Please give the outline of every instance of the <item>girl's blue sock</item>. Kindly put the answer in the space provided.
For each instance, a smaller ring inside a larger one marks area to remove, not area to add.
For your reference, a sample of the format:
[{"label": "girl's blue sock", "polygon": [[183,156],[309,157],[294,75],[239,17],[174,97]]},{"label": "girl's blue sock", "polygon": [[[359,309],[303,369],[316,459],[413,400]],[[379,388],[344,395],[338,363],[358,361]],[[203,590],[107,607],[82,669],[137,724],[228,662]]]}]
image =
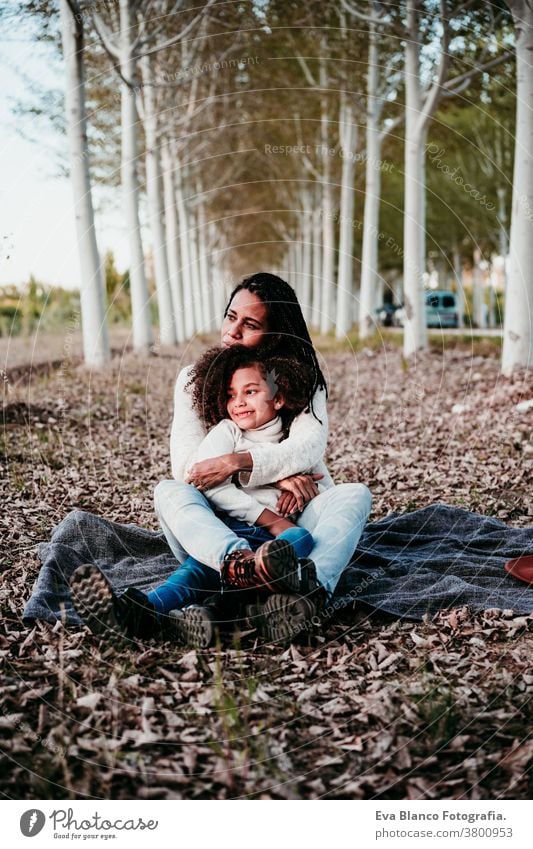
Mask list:
[{"label": "girl's blue sock", "polygon": [[286,530],[279,534],[277,538],[280,539],[284,539],[291,543],[299,559],[307,557],[310,553],[314,545],[314,541],[312,536],[306,529],[299,527],[294,527]]},{"label": "girl's blue sock", "polygon": [[162,585],[147,593],[148,599],[154,606],[157,613],[164,614],[174,609],[179,609],[188,605],[202,602],[207,597],[220,590],[220,575],[218,571],[199,562],[189,556],[166,580]]}]

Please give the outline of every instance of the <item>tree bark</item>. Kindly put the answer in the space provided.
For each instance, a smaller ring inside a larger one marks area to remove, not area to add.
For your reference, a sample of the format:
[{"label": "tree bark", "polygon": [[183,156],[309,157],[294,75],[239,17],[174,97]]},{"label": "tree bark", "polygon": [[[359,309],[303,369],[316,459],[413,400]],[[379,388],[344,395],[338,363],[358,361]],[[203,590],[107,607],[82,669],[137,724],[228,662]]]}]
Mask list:
[{"label": "tree bark", "polygon": [[66,74],[65,103],[72,189],[74,203],[77,241],[81,278],[80,301],[84,360],[88,366],[99,367],[109,360],[110,353],[105,312],[103,275],[96,240],[87,141],[87,124],[85,104],[85,80],[83,59],[84,41],[82,22],[75,18],[66,0],[60,0],[61,35]]},{"label": "tree bark", "polygon": [[213,315],[213,286],[209,274],[207,231],[205,205],[201,197],[202,189],[200,185],[197,186],[197,197],[199,197],[197,219],[198,231],[198,251],[199,269],[202,298],[202,310],[205,332],[213,332],[216,328]]},{"label": "tree bark", "polygon": [[[328,109],[327,98],[324,93],[322,100],[321,123],[321,154],[323,159],[322,180],[322,207],[323,211],[322,224],[322,291],[320,313],[320,331],[324,334],[328,333],[333,324],[333,305],[334,295],[333,291],[335,260],[335,240],[334,217],[333,190],[331,183],[331,170],[330,166]],[[327,84],[325,60],[325,46],[320,62],[320,86],[324,92]]]},{"label": "tree bark", "polygon": [[179,227],[179,233],[182,265],[180,270],[183,289],[184,318],[185,334],[187,339],[191,339],[196,330],[193,297],[191,257],[189,242],[188,212],[186,206],[184,195],[181,171],[175,148],[173,154],[173,159],[176,166],[176,193]]},{"label": "tree bark", "polygon": [[152,72],[149,56],[144,56],[141,61],[144,99],[144,122],[146,149],[146,184],[150,222],[153,244],[154,272],[159,314],[160,342],[165,345],[172,345],[176,343],[175,317],[173,311],[163,225],[163,206],[161,196],[161,183],[159,146],[157,136],[157,121],[155,108]]},{"label": "tree bark", "polygon": [[301,219],[302,245],[302,275],[301,302],[302,310],[306,323],[310,324],[312,309],[312,252],[313,248],[312,243],[313,236],[312,223],[313,212],[308,191],[303,193],[303,209]]},{"label": "tree bark", "polygon": [[533,147],[533,37],[533,4],[528,0],[506,0],[514,18],[516,33],[517,95],[516,129],[510,245],[510,266],[506,292],[502,358],[502,372],[508,376],[516,368],[530,368],[533,364],[533,161],[531,154]]},{"label": "tree bark", "polygon": [[472,293],[473,309],[473,320],[477,328],[484,329],[486,326],[486,313],[484,297],[484,292],[483,271],[480,266],[481,262],[481,251],[477,247],[473,253]]},{"label": "tree bark", "polygon": [[312,265],[312,306],[311,325],[318,329],[320,325],[321,298],[322,282],[322,270],[323,266],[322,259],[322,216],[321,209],[318,202],[313,215],[313,242]]},{"label": "tree bark", "polygon": [[177,217],[175,186],[169,144],[166,139],[162,145],[162,157],[165,215],[166,250],[170,284],[175,320],[176,337],[178,342],[183,342],[185,338],[183,294],[182,296],[179,251],[179,233]]},{"label": "tree bark", "polygon": [[343,157],[340,214],[340,227],[336,315],[336,338],[343,338],[350,331],[352,324],[353,302],[353,238],[355,151],[357,144],[357,134],[352,107],[348,102],[341,102],[340,134],[341,138],[341,153]]},{"label": "tree bark", "polygon": [[381,173],[380,169],[381,147],[379,128],[380,107],[377,95],[379,70],[379,59],[376,26],[370,22],[369,29],[369,49],[367,83],[366,150],[366,170],[361,277],[359,324],[359,336],[364,340],[375,328],[375,310],[377,306],[376,295],[378,268],[378,242],[379,212],[381,188]]},{"label": "tree bark", "polygon": [[458,325],[461,329],[464,325],[464,319],[465,305],[464,290],[462,276],[462,260],[460,251],[458,246],[455,246],[453,253],[453,268],[456,285],[456,295],[458,319]]},{"label": "tree bark", "polygon": [[197,332],[204,332],[205,328],[203,310],[203,295],[201,285],[199,257],[197,219],[196,213],[194,209],[188,211],[189,233],[189,241],[191,265],[191,281],[193,301],[193,306],[195,326]]},{"label": "tree bark", "polygon": [[409,35],[406,41],[406,98],[405,153],[404,238],[404,304],[405,312],[403,353],[406,358],[427,345],[427,334],[425,330],[424,286],[424,204],[424,158],[425,152],[423,144],[425,137],[420,119],[422,107],[422,99],[420,79],[419,38],[416,5],[415,0],[407,0],[407,26]]},{"label": "tree bark", "polygon": [[[130,266],[129,270],[132,313],[133,346],[136,350],[146,351],[153,341],[150,316],[150,308],[139,217],[139,188],[136,164],[138,155],[137,144],[137,112],[133,87],[122,80],[121,87],[122,135],[121,174],[127,231],[129,240],[130,258]],[[122,78],[132,84],[135,79],[135,64],[132,57],[132,26],[130,10],[130,0],[120,0],[120,67]]]}]

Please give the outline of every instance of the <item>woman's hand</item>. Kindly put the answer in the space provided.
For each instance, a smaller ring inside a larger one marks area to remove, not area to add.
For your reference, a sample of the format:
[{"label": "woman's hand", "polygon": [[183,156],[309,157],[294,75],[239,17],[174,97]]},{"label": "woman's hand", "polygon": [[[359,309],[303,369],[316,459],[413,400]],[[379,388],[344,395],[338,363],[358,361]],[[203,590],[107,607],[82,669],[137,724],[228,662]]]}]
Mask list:
[{"label": "woman's hand", "polygon": [[221,456],[201,461],[194,464],[190,467],[185,476],[185,482],[193,485],[201,491],[205,491],[222,483],[234,474],[236,470],[235,464],[232,460],[233,454],[220,455]]},{"label": "woman's hand", "polygon": [[188,470],[185,476],[185,482],[193,485],[202,492],[220,484],[237,472],[252,468],[251,456],[245,452],[243,453],[234,453],[221,455],[221,456],[200,461],[192,465]]},{"label": "woman's hand", "polygon": [[277,512],[282,516],[286,516],[296,512],[301,512],[306,504],[319,493],[318,488],[315,482],[323,478],[323,474],[301,474],[289,477],[276,482],[275,486],[282,491],[278,499],[276,507]]}]

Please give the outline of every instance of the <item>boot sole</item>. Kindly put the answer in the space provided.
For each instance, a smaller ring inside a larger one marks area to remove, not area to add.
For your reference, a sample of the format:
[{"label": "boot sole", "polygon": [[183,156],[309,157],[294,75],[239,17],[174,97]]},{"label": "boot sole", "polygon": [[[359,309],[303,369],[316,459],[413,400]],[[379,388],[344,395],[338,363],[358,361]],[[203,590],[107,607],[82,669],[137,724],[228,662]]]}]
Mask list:
[{"label": "boot sole", "polygon": [[96,637],[104,637],[110,642],[117,645],[122,645],[127,635],[125,631],[116,618],[113,592],[109,583],[99,568],[93,564],[86,564],[77,568],[70,578],[70,588],[73,604],[82,621]]},{"label": "boot sole", "polygon": [[260,567],[265,578],[265,582],[276,593],[298,593],[300,585],[299,560],[292,545],[284,540],[275,539],[262,545],[256,553],[256,561]]},{"label": "boot sole", "polygon": [[214,639],[215,630],[213,621],[208,611],[202,607],[192,607],[181,610],[169,611],[168,618],[169,627],[180,643],[197,648],[206,648],[210,646]]},{"label": "boot sole", "polygon": [[296,637],[305,632],[311,632],[313,625],[313,619],[317,612],[315,604],[310,600],[304,597],[282,594],[274,594],[263,604],[247,606],[246,611],[251,625],[256,628],[261,636],[272,642],[289,643]]}]

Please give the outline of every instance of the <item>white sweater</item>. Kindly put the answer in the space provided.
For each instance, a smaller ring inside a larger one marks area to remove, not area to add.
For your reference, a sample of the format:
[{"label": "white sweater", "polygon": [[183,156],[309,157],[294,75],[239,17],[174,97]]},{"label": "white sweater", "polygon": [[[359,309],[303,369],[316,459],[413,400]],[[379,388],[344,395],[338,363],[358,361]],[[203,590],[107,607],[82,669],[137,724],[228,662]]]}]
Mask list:
[{"label": "white sweater", "polygon": [[[251,487],[269,484],[312,468],[324,475],[322,486],[334,486],[323,459],[328,438],[328,425],[325,390],[318,389],[313,398],[313,408],[316,414],[302,412],[292,422],[288,438],[279,444],[263,442],[254,444],[249,450],[253,461],[252,472],[240,474],[240,482]],[[172,472],[174,479],[183,480],[187,470],[195,461],[195,453],[206,435],[206,429],[192,405],[191,395],[185,389],[193,366],[189,366],[181,370],[175,385],[174,396],[174,414],[171,431],[170,446]]]},{"label": "white sweater", "polygon": [[[259,428],[242,431],[231,419],[223,420],[210,430],[200,445],[196,453],[195,462],[229,453],[250,451],[259,445],[279,443],[282,436],[282,419],[278,416]],[[255,486],[241,483],[237,486],[230,477],[221,484],[206,491],[205,494],[216,507],[234,517],[253,525],[266,507],[276,513],[276,505],[281,491],[270,484]],[[320,492],[327,488],[327,482],[318,481]],[[311,473],[318,473],[318,465],[313,468],[300,469]]]}]

